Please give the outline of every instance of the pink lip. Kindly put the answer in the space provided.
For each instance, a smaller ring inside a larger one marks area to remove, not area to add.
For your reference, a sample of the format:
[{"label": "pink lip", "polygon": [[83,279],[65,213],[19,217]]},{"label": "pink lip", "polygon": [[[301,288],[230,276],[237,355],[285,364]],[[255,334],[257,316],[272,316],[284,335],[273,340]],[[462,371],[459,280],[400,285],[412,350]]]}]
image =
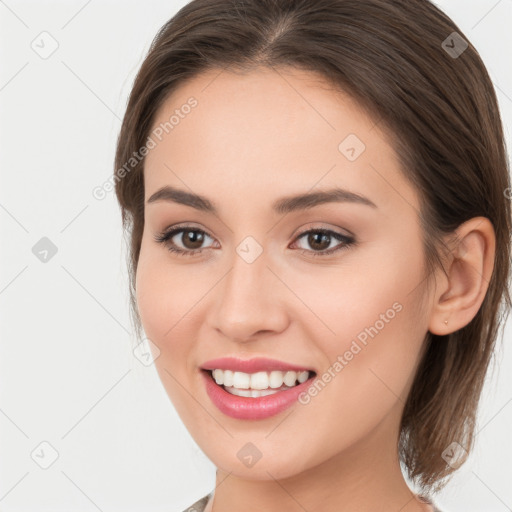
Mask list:
[{"label": "pink lip", "polygon": [[299,395],[309,387],[316,375],[314,375],[304,382],[289,389],[270,395],[257,398],[243,397],[237,396],[225,391],[223,387],[216,384],[210,371],[201,371],[201,372],[205,381],[206,387],[206,392],[212,401],[221,412],[231,417],[238,419],[253,420],[264,419],[275,415],[285,410],[294,404],[298,399]]},{"label": "pink lip", "polygon": [[295,365],[276,360],[265,358],[254,358],[247,360],[243,360],[238,358],[228,357],[224,357],[205,362],[202,366],[202,369],[209,370],[217,369],[237,371],[248,373],[255,373],[261,371],[271,371],[275,370],[286,371],[313,371],[308,368]]}]

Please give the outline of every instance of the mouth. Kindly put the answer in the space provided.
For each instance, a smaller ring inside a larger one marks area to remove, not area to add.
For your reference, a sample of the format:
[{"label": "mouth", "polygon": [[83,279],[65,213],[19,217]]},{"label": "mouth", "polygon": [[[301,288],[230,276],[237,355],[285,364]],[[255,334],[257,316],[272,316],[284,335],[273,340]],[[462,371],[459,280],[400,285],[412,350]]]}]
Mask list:
[{"label": "mouth", "polygon": [[317,372],[303,368],[262,370],[259,360],[256,370],[251,373],[225,368],[202,368],[200,372],[203,377],[207,394],[213,404],[224,414],[233,418],[244,420],[256,420],[268,418],[278,414],[300,401],[300,397],[313,382]]},{"label": "mouth", "polygon": [[313,371],[306,370],[300,371],[295,371],[291,370],[283,371],[278,370],[268,371],[262,371],[251,373],[216,368],[212,370],[204,370],[211,378],[215,383],[225,391],[236,396],[248,398],[258,398],[275,394],[291,389],[307,381],[317,374]]}]

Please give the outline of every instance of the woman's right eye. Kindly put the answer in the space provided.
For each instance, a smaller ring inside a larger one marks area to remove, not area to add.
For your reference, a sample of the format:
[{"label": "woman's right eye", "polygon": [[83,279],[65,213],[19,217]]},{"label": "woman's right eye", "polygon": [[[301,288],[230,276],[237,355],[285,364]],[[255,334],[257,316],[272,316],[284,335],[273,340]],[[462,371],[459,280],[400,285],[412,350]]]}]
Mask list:
[{"label": "woman's right eye", "polygon": [[[156,241],[165,245],[169,251],[182,255],[186,255],[190,256],[201,253],[206,248],[196,248],[204,242],[205,237],[213,238],[204,231],[197,228],[183,227],[178,227],[169,231],[163,232],[155,237],[155,241]],[[174,238],[182,244],[183,248],[181,247],[173,240]]]}]

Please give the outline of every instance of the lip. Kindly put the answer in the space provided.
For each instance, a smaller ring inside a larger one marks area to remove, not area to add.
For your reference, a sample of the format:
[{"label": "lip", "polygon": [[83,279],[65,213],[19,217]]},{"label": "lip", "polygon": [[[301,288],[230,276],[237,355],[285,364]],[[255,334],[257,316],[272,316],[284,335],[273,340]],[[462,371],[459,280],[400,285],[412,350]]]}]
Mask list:
[{"label": "lip", "polygon": [[225,357],[211,360],[204,363],[201,368],[204,370],[212,370],[217,369],[237,371],[248,373],[255,373],[261,371],[273,371],[277,370],[286,371],[308,371],[313,372],[313,369],[292,364],[278,360],[260,357],[245,360],[233,357]]},{"label": "lip", "polygon": [[206,391],[210,399],[217,408],[224,414],[233,418],[245,420],[256,420],[268,418],[278,414],[289,408],[298,401],[299,395],[303,392],[311,385],[317,374],[313,374],[308,380],[289,389],[275,393],[271,395],[254,398],[237,396],[225,391],[222,386],[217,385],[208,369],[201,371],[206,387]]}]

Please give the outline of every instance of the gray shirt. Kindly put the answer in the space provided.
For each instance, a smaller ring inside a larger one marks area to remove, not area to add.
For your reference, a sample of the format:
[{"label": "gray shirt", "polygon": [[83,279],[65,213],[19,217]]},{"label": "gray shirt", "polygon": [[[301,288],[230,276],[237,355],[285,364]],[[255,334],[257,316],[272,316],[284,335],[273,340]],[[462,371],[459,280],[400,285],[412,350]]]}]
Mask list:
[{"label": "gray shirt", "polygon": [[[209,500],[213,495],[213,491],[197,501],[183,512],[204,512],[206,506]],[[422,499],[432,506],[435,512],[443,512],[437,508],[428,498],[422,497]]]}]

